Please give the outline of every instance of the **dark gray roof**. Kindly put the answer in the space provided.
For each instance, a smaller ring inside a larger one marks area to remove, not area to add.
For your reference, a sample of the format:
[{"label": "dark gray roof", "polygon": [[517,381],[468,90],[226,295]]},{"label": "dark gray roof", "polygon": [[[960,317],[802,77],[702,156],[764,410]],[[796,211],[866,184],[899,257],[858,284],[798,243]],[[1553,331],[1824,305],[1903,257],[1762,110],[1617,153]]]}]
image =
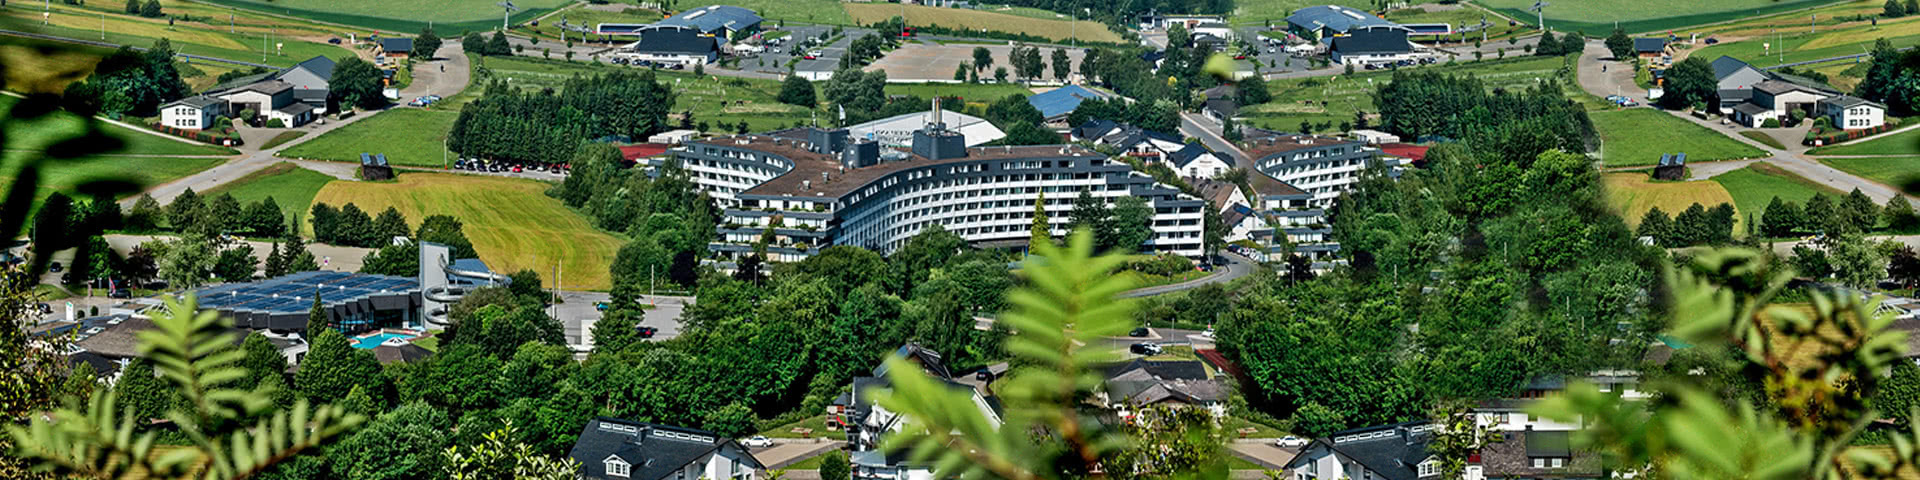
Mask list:
[{"label": "dark gray roof", "polygon": [[1407,31],[1391,28],[1366,28],[1352,31],[1349,35],[1333,38],[1332,51],[1341,55],[1383,54],[1397,54],[1410,52],[1413,46],[1407,41]]},{"label": "dark gray roof", "polygon": [[[671,477],[689,464],[699,460],[709,454],[728,446],[740,449],[741,455],[757,469],[763,467],[747,451],[732,440],[706,430],[660,425],[606,417],[598,417],[587,422],[568,456],[581,464],[580,475],[584,479],[627,478],[634,480],[656,480]],[[617,456],[631,466],[630,477],[612,477],[606,474],[605,461],[612,456]]]},{"label": "dark gray roof", "polygon": [[390,37],[380,38],[379,44],[382,50],[388,52],[410,52],[413,48],[414,43],[412,38]]},{"label": "dark gray roof", "polygon": [[162,108],[170,106],[180,105],[189,106],[200,109],[204,109],[212,105],[222,103],[221,99],[206,95],[195,95],[197,96],[187,97],[174,101],[162,106]]},{"label": "dark gray roof", "polygon": [[[1598,478],[1602,471],[1597,456],[1589,451],[1571,449],[1567,432],[1527,430],[1503,432],[1503,440],[1486,443],[1480,450],[1485,475],[1489,478]],[[1534,468],[1531,457],[1555,457],[1568,459],[1562,468]]]},{"label": "dark gray roof", "polygon": [[1395,24],[1369,12],[1339,5],[1320,5],[1303,8],[1292,13],[1286,20],[1289,24],[1302,28],[1310,29],[1329,28],[1336,32],[1344,33],[1356,27],[1383,25],[1391,26]]},{"label": "dark gray roof", "polygon": [[407,363],[424,359],[433,355],[432,351],[411,343],[400,345],[389,345],[383,344],[372,349],[375,358],[382,364],[386,364],[398,362]]},{"label": "dark gray roof", "polygon": [[[919,365],[930,375],[943,380],[951,378],[951,374],[945,365],[940,353],[921,346],[916,343],[909,343],[898,348],[893,352],[893,356],[901,357]],[[874,377],[886,377],[887,367],[884,363],[875,368],[872,372]]]},{"label": "dark gray roof", "polygon": [[1237,105],[1233,100],[1226,98],[1208,99],[1205,104],[1205,108],[1214,112],[1223,117],[1231,117],[1237,114]]},{"label": "dark gray roof", "polygon": [[714,5],[689,9],[657,23],[664,25],[673,25],[693,27],[705,33],[712,33],[723,28],[730,30],[742,30],[752,28],[762,22],[762,18],[753,11],[743,7],[724,5]]},{"label": "dark gray roof", "polygon": [[1111,131],[1120,124],[1112,121],[1101,119],[1092,119],[1075,128],[1073,132],[1074,136],[1085,139],[1092,138],[1103,135]]},{"label": "dark gray roof", "polygon": [[1183,139],[1177,136],[1160,132],[1147,130],[1130,124],[1120,124],[1120,130],[1100,139],[1105,143],[1124,148],[1133,146],[1151,140],[1156,140],[1171,143],[1180,143]]},{"label": "dark gray roof", "polygon": [[1667,38],[1635,38],[1633,44],[1636,52],[1647,53],[1663,52],[1667,44]]},{"label": "dark gray roof", "polygon": [[313,111],[315,108],[307,103],[295,102],[279,109],[280,112],[296,116]]},{"label": "dark gray roof", "polygon": [[1198,360],[1178,361],[1156,361],[1141,359],[1136,359],[1129,362],[1112,366],[1106,369],[1108,378],[1115,378],[1135,372],[1143,372],[1157,378],[1169,380],[1205,380],[1209,378],[1204,364]]},{"label": "dark gray roof", "polygon": [[234,89],[231,93],[236,93],[248,91],[256,92],[268,95],[276,95],[291,89],[292,85],[286,82],[277,80],[264,80]]},{"label": "dark gray roof", "polygon": [[699,31],[687,28],[654,28],[642,31],[640,40],[635,44],[635,50],[642,52],[653,53],[708,55],[718,50],[718,44],[714,37],[701,35]]},{"label": "dark gray roof", "polygon": [[212,94],[222,92],[239,88],[275,78],[281,73],[277,72],[265,72],[233,78],[227,81],[219,83],[205,90],[205,93]]},{"label": "dark gray roof", "polygon": [[[1353,429],[1334,433],[1315,441],[1315,446],[1328,448],[1337,454],[1360,464],[1376,474],[1375,478],[1387,480],[1417,480],[1417,465],[1432,456],[1426,449],[1432,438],[1429,424],[1423,420],[1398,424]],[[1288,465],[1288,469],[1295,468],[1299,463],[1312,460],[1305,454],[1297,457]]]},{"label": "dark gray roof", "polygon": [[308,89],[295,89],[294,93],[294,97],[298,102],[306,103],[324,105],[329,94],[328,90]]},{"label": "dark gray roof", "polygon": [[1757,91],[1763,92],[1774,95],[1777,95],[1797,90],[1812,93],[1824,93],[1818,88],[1813,86],[1782,80],[1768,80],[1754,84],[1752,88]]},{"label": "dark gray roof", "polygon": [[1735,103],[1744,102],[1750,99],[1752,95],[1752,90],[1743,88],[1737,89],[1721,89],[1717,90],[1717,94],[1722,103]]},{"label": "dark gray roof", "polygon": [[1750,116],[1757,116],[1770,110],[1755,103],[1743,103],[1734,107],[1733,110]]},{"label": "dark gray roof", "polygon": [[301,62],[287,70],[298,69],[306,69],[322,79],[330,79],[336,61],[327,57],[317,56]]},{"label": "dark gray roof", "polygon": [[1525,434],[1524,439],[1528,456],[1533,457],[1563,457],[1570,456],[1571,449],[1568,432],[1562,431],[1533,431]]},{"label": "dark gray roof", "polygon": [[1750,67],[1748,63],[1732,57],[1723,55],[1712,61],[1711,64],[1716,79],[1723,79],[1735,73],[1744,68]]},{"label": "dark gray roof", "polygon": [[1196,142],[1187,144],[1184,148],[1170,154],[1168,160],[1175,168],[1183,168],[1196,159],[1212,153],[1203,146]]}]

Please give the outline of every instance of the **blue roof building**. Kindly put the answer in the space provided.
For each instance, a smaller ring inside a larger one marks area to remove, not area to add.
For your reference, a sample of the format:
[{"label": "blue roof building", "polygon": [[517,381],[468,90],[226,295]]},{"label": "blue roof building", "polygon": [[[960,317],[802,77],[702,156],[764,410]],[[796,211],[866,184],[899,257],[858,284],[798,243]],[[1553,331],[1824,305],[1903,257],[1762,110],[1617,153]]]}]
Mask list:
[{"label": "blue roof building", "polygon": [[1110,99],[1110,95],[1078,85],[1068,85],[1057,89],[1033,95],[1028,98],[1029,104],[1036,108],[1050,122],[1063,119],[1078,107],[1082,101],[1089,99]]},{"label": "blue roof building", "polygon": [[322,308],[330,317],[333,324],[356,330],[392,325],[416,324],[421,303],[420,281],[411,278],[329,271],[307,271],[259,281],[217,285],[196,291],[201,307],[214,310],[233,319],[235,327],[242,328],[304,331],[316,293],[320,299]]},{"label": "blue roof building", "polygon": [[1356,28],[1380,26],[1398,27],[1399,25],[1366,11],[1335,5],[1321,5],[1304,8],[1296,11],[1286,19],[1291,30],[1297,34],[1310,32],[1323,38],[1335,35],[1343,35]]},{"label": "blue roof building", "polygon": [[753,11],[742,7],[723,5],[712,5],[684,11],[658,23],[664,25],[684,26],[694,28],[705,34],[729,38],[733,32],[757,30],[764,19]]}]

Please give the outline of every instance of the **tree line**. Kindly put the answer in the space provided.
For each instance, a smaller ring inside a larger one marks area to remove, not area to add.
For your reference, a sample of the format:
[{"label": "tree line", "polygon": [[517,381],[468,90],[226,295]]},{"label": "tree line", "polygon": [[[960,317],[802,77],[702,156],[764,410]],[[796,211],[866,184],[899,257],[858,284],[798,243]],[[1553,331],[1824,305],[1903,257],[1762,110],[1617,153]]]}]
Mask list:
[{"label": "tree line", "polygon": [[356,205],[350,202],[337,209],[323,202],[317,202],[311,207],[310,216],[315,240],[322,243],[345,246],[372,248],[377,248],[391,243],[391,239],[398,237],[405,238],[411,234],[405,216],[390,206],[376,217],[372,217]]},{"label": "tree line", "polygon": [[448,148],[464,156],[529,162],[562,163],[572,156],[581,141],[609,136],[640,138],[667,129],[666,116],[673,103],[673,93],[649,71],[632,72],[623,71],[591,76],[578,76],[568,79],[558,91],[522,92],[499,80],[489,86],[484,97],[463,108],[448,137]]},{"label": "tree line", "polygon": [[1490,89],[1478,78],[1425,71],[1396,71],[1389,83],[1376,88],[1373,97],[1381,116],[1379,127],[1404,138],[1422,139],[1435,137],[1467,141],[1487,149],[1499,150],[1498,154],[1505,157],[1530,157],[1538,152],[1554,149],[1583,154],[1597,147],[1598,137],[1583,107],[1565,98],[1556,80],[1546,80],[1524,89]]},{"label": "tree line", "polygon": [[1802,234],[1829,234],[1866,233],[1878,230],[1883,221],[1887,228],[1897,232],[1906,232],[1920,226],[1920,219],[1903,196],[1896,195],[1883,206],[1877,205],[1857,188],[1837,201],[1825,193],[1816,193],[1804,205],[1775,196],[1767,205],[1762,216],[1759,231],[1767,237],[1787,237]]},{"label": "tree line", "polygon": [[1734,207],[1727,203],[1721,203],[1709,209],[1697,202],[1673,218],[1656,206],[1644,214],[1636,231],[1638,236],[1652,239],[1656,245],[1671,248],[1699,245],[1726,245],[1733,241],[1733,226],[1736,220]]}]

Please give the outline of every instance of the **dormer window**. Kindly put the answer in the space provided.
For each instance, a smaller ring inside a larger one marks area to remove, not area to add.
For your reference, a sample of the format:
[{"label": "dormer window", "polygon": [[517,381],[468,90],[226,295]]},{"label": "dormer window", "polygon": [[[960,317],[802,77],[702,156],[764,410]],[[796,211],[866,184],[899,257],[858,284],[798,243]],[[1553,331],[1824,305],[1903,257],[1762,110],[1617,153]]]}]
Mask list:
[{"label": "dormer window", "polygon": [[1439,465],[1437,461],[1432,459],[1419,463],[1417,466],[1418,477],[1423,478],[1434,477],[1439,475]]},{"label": "dormer window", "polygon": [[607,475],[615,477],[620,477],[625,478],[630,476],[630,464],[616,455],[611,455],[603,460],[604,468]]}]

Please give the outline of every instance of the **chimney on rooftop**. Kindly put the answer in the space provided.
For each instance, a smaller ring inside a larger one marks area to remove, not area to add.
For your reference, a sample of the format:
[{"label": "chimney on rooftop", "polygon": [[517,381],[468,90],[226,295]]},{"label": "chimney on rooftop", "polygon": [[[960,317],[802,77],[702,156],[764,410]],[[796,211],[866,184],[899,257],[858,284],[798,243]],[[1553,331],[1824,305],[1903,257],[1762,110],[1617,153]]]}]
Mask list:
[{"label": "chimney on rooftop", "polygon": [[802,186],[801,190],[805,191],[810,190],[811,182],[810,180],[802,180]]}]

